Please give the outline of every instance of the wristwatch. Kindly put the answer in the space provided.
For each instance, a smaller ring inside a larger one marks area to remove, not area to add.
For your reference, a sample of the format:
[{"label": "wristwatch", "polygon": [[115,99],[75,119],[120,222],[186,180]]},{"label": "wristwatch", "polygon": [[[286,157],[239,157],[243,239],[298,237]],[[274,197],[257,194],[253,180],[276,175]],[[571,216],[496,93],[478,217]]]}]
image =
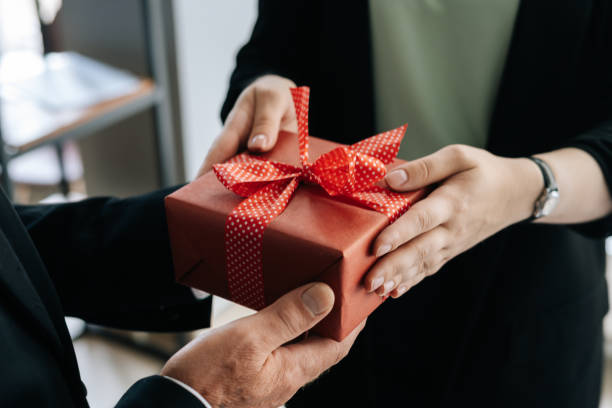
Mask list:
[{"label": "wristwatch", "polygon": [[534,205],[534,211],[531,217],[526,220],[528,222],[550,215],[556,207],[560,198],[559,190],[553,172],[546,162],[536,157],[531,156],[527,158],[533,161],[539,168],[543,176],[544,182],[544,188]]}]

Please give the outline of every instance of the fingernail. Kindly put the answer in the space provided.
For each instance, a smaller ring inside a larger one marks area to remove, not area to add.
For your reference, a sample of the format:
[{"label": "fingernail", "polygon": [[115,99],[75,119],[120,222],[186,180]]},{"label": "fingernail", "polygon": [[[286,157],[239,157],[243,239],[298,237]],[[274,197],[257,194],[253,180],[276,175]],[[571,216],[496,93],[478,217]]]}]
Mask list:
[{"label": "fingernail", "polygon": [[301,297],[303,303],[310,312],[315,316],[319,315],[325,312],[333,306],[333,293],[328,286],[321,284],[315,284],[303,293]]},{"label": "fingernail", "polygon": [[392,289],[395,285],[395,282],[391,280],[384,283],[383,288],[385,294],[392,290]]},{"label": "fingernail", "polygon": [[388,253],[391,249],[392,248],[391,245],[386,244],[381,246],[380,246],[376,253],[376,257],[380,257]]},{"label": "fingernail", "polygon": [[382,277],[378,277],[374,279],[371,284],[371,288],[369,292],[372,292],[379,288],[383,283],[384,282],[384,278]]},{"label": "fingernail", "polygon": [[263,148],[265,144],[266,136],[263,134],[259,134],[252,137],[249,144],[251,148]]},{"label": "fingernail", "polygon": [[386,176],[387,184],[395,186],[399,186],[405,183],[408,179],[408,175],[406,171],[399,169],[397,169],[392,171]]},{"label": "fingernail", "polygon": [[395,282],[391,280],[384,283],[383,289],[384,291],[384,295],[388,294],[388,292],[390,292],[395,285]]},{"label": "fingernail", "polygon": [[404,294],[407,290],[408,288],[406,287],[408,286],[402,285],[397,289],[398,295],[399,296],[400,296]]}]

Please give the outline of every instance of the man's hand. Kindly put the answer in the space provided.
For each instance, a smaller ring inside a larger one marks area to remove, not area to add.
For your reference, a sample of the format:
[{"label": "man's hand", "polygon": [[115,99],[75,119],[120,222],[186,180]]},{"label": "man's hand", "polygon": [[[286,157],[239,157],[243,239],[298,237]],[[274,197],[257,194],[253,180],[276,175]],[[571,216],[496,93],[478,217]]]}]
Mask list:
[{"label": "man's hand", "polygon": [[188,385],[197,391],[216,408],[223,407],[239,408],[244,407],[278,407],[285,403],[300,387],[316,378],[324,371],[341,360],[347,353],[364,325],[365,321],[340,343],[332,340],[313,336],[295,343],[285,344],[311,328],[329,313],[334,303],[334,293],[326,284],[314,283],[295,289],[258,313],[213,330],[192,341],[172,357],[162,370],[161,374],[174,378]]},{"label": "man's hand", "polygon": [[409,162],[390,172],[386,178],[388,185],[398,191],[408,191],[440,183],[426,198],[416,204],[400,218],[381,232],[374,242],[373,250],[379,259],[366,277],[364,284],[366,289],[384,295],[399,297],[426,277],[438,271],[446,262],[504,228],[529,217],[533,210],[533,206],[543,187],[542,176],[537,166],[527,159],[510,159],[493,155],[484,150],[462,145],[451,145],[423,158]]},{"label": "man's hand", "polygon": [[197,178],[210,170],[214,164],[223,162],[230,158],[246,145],[251,152],[266,152],[273,148],[276,142],[279,130],[297,132],[297,126],[290,88],[295,87],[295,83],[288,79],[273,75],[267,75],[259,78],[255,81],[242,92],[228,116],[220,135],[216,138],[199,171]]}]

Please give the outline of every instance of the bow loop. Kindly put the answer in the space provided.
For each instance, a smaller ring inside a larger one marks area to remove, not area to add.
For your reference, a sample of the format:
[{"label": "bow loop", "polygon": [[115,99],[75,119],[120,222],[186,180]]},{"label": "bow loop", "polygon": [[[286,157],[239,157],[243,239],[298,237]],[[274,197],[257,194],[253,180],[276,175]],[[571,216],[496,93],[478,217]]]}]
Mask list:
[{"label": "bow loop", "polygon": [[397,155],[399,151],[400,145],[407,128],[407,124],[404,124],[403,126],[381,133],[363,140],[351,146],[352,149],[363,154],[377,158],[385,164],[389,164]]},{"label": "bow loop", "polygon": [[236,160],[220,164],[214,165],[213,169],[218,179],[226,188],[243,197],[249,197],[268,184],[272,182],[294,178],[300,175],[301,169],[282,163],[271,161],[252,159],[248,161]]},{"label": "bow loop", "polygon": [[307,180],[323,187],[330,196],[342,195],[360,204],[384,214],[392,221],[405,212],[411,205],[410,198],[401,194],[392,192],[374,185],[386,175],[385,164],[390,163],[398,152],[406,126],[376,135],[351,146],[342,146],[322,155],[312,165],[308,161],[308,115],[309,87],[291,88],[298,127],[298,142],[301,167],[261,159],[245,154],[236,156],[225,163],[212,166],[217,178],[226,188],[245,198],[226,219],[225,239],[226,263],[230,298],[249,307],[260,309],[266,304],[263,282],[262,248],[264,230],[269,223],[284,211],[301,181]]},{"label": "bow loop", "polygon": [[309,147],[308,142],[308,112],[310,88],[305,86],[301,86],[303,87],[291,88],[291,92],[294,104],[295,111],[298,131],[298,139],[300,159],[303,167],[306,167],[308,163],[308,151]]}]

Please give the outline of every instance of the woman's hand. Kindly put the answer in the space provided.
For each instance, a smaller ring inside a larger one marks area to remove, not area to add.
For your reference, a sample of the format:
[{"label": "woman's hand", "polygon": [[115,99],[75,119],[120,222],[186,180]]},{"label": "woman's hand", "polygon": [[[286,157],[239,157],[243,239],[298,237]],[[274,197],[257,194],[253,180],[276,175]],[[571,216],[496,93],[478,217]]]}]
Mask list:
[{"label": "woman's hand", "polygon": [[364,284],[367,289],[381,295],[399,297],[426,277],[435,273],[448,261],[504,228],[527,218],[532,214],[534,204],[543,187],[543,180],[539,168],[528,159],[513,159],[498,157],[484,150],[463,145],[451,145],[423,158],[409,162],[389,173],[386,178],[388,185],[396,191],[408,191],[440,183],[426,198],[417,203],[399,219],[381,232],[375,241],[373,251],[379,259],[367,275]]},{"label": "woman's hand", "polygon": [[256,80],[242,92],[229,114],[222,130],[210,149],[198,173],[198,177],[209,171],[214,164],[223,162],[236,154],[246,144],[249,150],[255,152],[262,152],[269,151],[276,143],[279,130],[297,131],[297,124],[290,89],[296,85],[289,79],[273,75],[265,75]]}]

